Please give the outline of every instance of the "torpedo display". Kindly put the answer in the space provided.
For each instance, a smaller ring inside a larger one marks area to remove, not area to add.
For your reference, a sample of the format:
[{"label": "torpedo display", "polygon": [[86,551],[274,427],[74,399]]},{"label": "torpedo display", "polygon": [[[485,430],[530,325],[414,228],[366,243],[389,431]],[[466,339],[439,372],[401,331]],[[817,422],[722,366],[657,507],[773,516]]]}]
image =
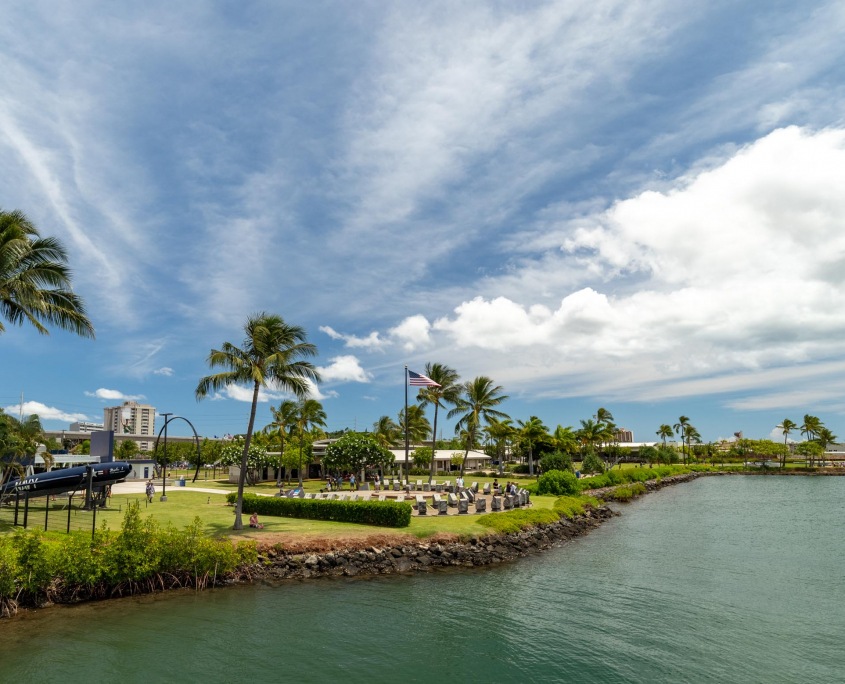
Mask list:
[{"label": "torpedo display", "polygon": [[0,497],[13,496],[18,493],[37,496],[58,494],[79,489],[84,489],[87,485],[88,473],[89,469],[93,469],[92,487],[98,487],[113,484],[126,478],[132,470],[132,465],[126,462],[108,462],[55,470],[32,475],[8,482],[0,487]]}]

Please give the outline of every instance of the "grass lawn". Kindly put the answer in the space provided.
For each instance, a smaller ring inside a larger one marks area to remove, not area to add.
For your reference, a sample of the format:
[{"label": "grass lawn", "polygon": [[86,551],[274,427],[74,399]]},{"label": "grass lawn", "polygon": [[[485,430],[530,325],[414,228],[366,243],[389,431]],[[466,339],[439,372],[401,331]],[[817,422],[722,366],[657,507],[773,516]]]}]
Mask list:
[{"label": "grass lawn", "polygon": [[[126,507],[136,502],[140,503],[142,516],[150,515],[163,525],[184,527],[192,523],[195,517],[199,517],[208,533],[214,536],[228,536],[272,542],[300,541],[321,538],[326,540],[357,539],[376,536],[412,536],[423,538],[438,534],[453,534],[464,536],[489,534],[489,529],[477,523],[477,514],[440,516],[430,515],[423,517],[413,515],[408,528],[388,528],[348,523],[265,516],[260,517],[264,528],[260,530],[247,528],[237,532],[232,529],[234,519],[233,508],[226,503],[225,494],[210,494],[177,487],[168,489],[168,502],[159,502],[157,493],[152,504],[148,504],[143,494],[117,494],[111,498],[110,509],[97,511],[97,527],[105,523],[110,530],[120,529]],[[91,529],[91,512],[73,511],[73,525],[74,529]],[[43,507],[30,507],[30,528],[38,529],[43,519]],[[63,526],[66,513],[52,508],[50,515],[50,528]],[[535,508],[551,508],[556,498],[535,496],[531,498]],[[7,510],[0,521],[0,533],[12,531],[11,518]],[[250,491],[276,492],[274,482],[268,489],[263,486],[249,488]],[[318,490],[321,482],[308,483]]]}]

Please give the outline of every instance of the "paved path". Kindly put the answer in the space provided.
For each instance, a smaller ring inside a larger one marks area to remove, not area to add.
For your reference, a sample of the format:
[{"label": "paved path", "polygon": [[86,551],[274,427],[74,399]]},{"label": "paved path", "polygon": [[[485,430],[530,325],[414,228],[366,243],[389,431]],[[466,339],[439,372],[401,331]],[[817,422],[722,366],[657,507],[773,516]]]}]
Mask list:
[{"label": "paved path", "polygon": [[[127,481],[113,485],[112,490],[112,494],[122,494],[145,493],[146,481]],[[236,490],[190,487],[180,487],[174,484],[168,484],[167,492],[178,491],[189,491],[224,495],[232,492]],[[162,488],[159,483],[156,486],[156,494],[160,496]]]}]

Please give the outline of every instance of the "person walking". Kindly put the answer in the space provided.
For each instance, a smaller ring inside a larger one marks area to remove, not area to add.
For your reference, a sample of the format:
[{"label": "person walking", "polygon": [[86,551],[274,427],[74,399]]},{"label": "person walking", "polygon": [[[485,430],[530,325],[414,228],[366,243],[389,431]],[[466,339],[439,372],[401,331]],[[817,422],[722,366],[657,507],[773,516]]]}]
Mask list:
[{"label": "person walking", "polygon": [[155,492],[155,488],[153,484],[152,480],[148,480],[145,490],[148,503],[152,503]]}]

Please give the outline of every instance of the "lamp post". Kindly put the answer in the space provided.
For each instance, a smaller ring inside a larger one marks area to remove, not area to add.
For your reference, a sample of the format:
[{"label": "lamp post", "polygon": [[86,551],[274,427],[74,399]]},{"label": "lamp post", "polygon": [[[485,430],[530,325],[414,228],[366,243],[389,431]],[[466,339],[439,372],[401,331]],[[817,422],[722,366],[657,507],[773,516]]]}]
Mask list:
[{"label": "lamp post", "polygon": [[163,480],[162,485],[162,494],[160,498],[161,502],[167,502],[166,491],[166,477],[167,455],[167,425],[173,413],[169,412],[170,413],[160,413],[159,415],[165,419],[164,426],[164,441],[162,465]]}]

